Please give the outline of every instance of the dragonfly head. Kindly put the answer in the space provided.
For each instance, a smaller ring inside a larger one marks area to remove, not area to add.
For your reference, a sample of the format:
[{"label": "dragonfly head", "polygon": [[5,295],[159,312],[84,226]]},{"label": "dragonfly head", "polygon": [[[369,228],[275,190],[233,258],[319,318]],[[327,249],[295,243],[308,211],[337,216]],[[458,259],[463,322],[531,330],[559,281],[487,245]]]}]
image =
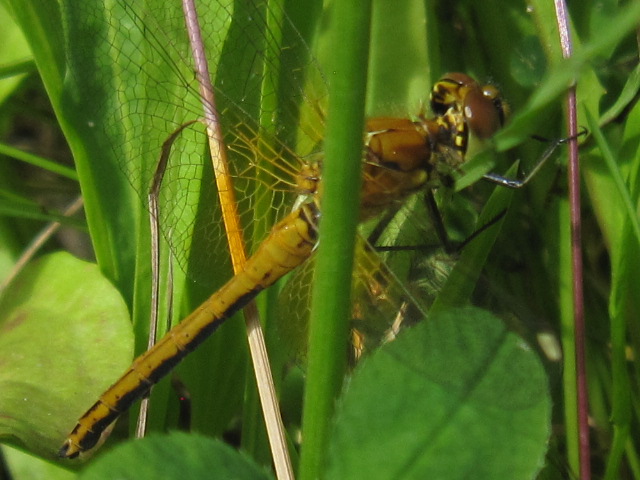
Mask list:
[{"label": "dragonfly head", "polygon": [[452,111],[461,113],[470,132],[480,139],[490,138],[504,124],[508,111],[508,106],[502,98],[498,89],[492,85],[481,85],[465,73],[447,73],[435,84],[431,93],[431,108],[436,115],[443,116]]}]

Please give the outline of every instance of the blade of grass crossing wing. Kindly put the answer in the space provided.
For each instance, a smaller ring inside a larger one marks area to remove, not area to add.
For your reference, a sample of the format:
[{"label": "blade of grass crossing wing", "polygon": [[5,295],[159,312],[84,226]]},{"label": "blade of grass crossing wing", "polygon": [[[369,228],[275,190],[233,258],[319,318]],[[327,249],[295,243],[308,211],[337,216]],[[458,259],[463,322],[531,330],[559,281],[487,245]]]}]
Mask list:
[{"label": "blade of grass crossing wing", "polygon": [[304,404],[303,427],[304,448],[302,452],[299,476],[303,479],[319,478],[328,441],[330,420],[333,415],[334,402],[341,387],[345,368],[345,352],[349,325],[351,280],[355,238],[358,215],[360,177],[366,77],[368,57],[371,2],[338,2],[333,5],[334,23],[331,28],[335,53],[331,70],[334,74],[330,87],[329,110],[325,148],[326,158],[323,174],[323,220],[320,226],[320,242],[315,272],[309,337],[308,373]]}]

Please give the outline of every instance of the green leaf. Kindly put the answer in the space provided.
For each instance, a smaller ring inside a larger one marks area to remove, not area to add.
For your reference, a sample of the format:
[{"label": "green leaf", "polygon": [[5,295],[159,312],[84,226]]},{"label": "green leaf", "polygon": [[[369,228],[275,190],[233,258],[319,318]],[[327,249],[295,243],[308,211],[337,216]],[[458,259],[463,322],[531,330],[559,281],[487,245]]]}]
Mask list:
[{"label": "green leaf", "polygon": [[44,257],[29,265],[3,293],[0,304],[0,437],[4,442],[13,444],[45,458],[53,459],[66,436],[74,426],[77,419],[124,370],[131,360],[133,343],[128,311],[120,295],[101,274],[96,265],[79,260],[66,253],[55,253]]},{"label": "green leaf", "polygon": [[24,77],[24,72],[33,69],[32,62],[26,63],[24,59],[30,57],[30,50],[18,26],[7,13],[4,6],[0,4],[0,37],[3,47],[0,52],[0,104],[6,100],[17,87]]},{"label": "green leaf", "polygon": [[38,458],[18,449],[3,444],[2,449],[3,459],[13,479],[71,480],[76,478],[77,474],[58,464],[54,464],[49,461]]},{"label": "green leaf", "polygon": [[545,373],[537,356],[519,337],[507,331],[503,323],[489,313],[475,308],[448,310],[409,330],[361,363],[353,374],[338,408],[334,437],[331,443],[330,466],[326,478],[345,479],[359,478],[392,479],[477,479],[533,478],[542,465],[550,430],[550,401]]},{"label": "green leaf", "polygon": [[268,479],[272,477],[245,456],[219,441],[199,435],[174,432],[168,435],[158,435],[122,444],[98,459],[82,472],[79,478],[95,480],[104,479],[172,479],[184,478],[189,479],[209,478],[230,479]]}]

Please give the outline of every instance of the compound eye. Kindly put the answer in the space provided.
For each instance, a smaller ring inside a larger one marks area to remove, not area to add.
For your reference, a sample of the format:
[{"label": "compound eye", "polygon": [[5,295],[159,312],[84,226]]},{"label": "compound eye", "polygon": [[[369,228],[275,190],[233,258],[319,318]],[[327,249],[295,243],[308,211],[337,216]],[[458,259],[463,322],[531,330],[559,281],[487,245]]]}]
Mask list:
[{"label": "compound eye", "polygon": [[482,87],[483,95],[492,101],[498,113],[500,120],[500,126],[503,126],[509,113],[509,107],[507,103],[502,99],[500,92],[495,86],[491,85],[486,85]]},{"label": "compound eye", "polygon": [[481,89],[474,89],[469,91],[464,100],[464,115],[470,130],[480,139],[485,139],[490,137],[501,127],[504,122],[504,117],[505,113],[498,90],[493,87]]},{"label": "compound eye", "polygon": [[473,78],[466,74],[458,72],[451,72],[444,75],[439,81],[442,82],[446,82],[459,85],[457,86],[472,86],[476,84],[476,82]]}]

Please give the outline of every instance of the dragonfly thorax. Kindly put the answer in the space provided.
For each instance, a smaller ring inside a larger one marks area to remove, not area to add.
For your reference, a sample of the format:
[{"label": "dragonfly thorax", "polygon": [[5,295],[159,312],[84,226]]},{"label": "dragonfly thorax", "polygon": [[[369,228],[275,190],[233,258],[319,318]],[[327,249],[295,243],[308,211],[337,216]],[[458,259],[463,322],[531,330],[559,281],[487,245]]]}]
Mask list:
[{"label": "dragonfly thorax", "polygon": [[428,139],[434,132],[426,134],[420,125],[406,118],[377,117],[368,120],[366,133],[361,201],[361,210],[363,219],[370,217],[389,206],[403,201],[408,195],[422,188],[430,179],[432,165],[426,160],[432,157],[434,144]]},{"label": "dragonfly thorax", "polygon": [[321,165],[320,161],[313,161],[311,162],[305,162],[300,169],[296,176],[296,190],[299,196],[312,196],[318,193],[321,176]]}]

